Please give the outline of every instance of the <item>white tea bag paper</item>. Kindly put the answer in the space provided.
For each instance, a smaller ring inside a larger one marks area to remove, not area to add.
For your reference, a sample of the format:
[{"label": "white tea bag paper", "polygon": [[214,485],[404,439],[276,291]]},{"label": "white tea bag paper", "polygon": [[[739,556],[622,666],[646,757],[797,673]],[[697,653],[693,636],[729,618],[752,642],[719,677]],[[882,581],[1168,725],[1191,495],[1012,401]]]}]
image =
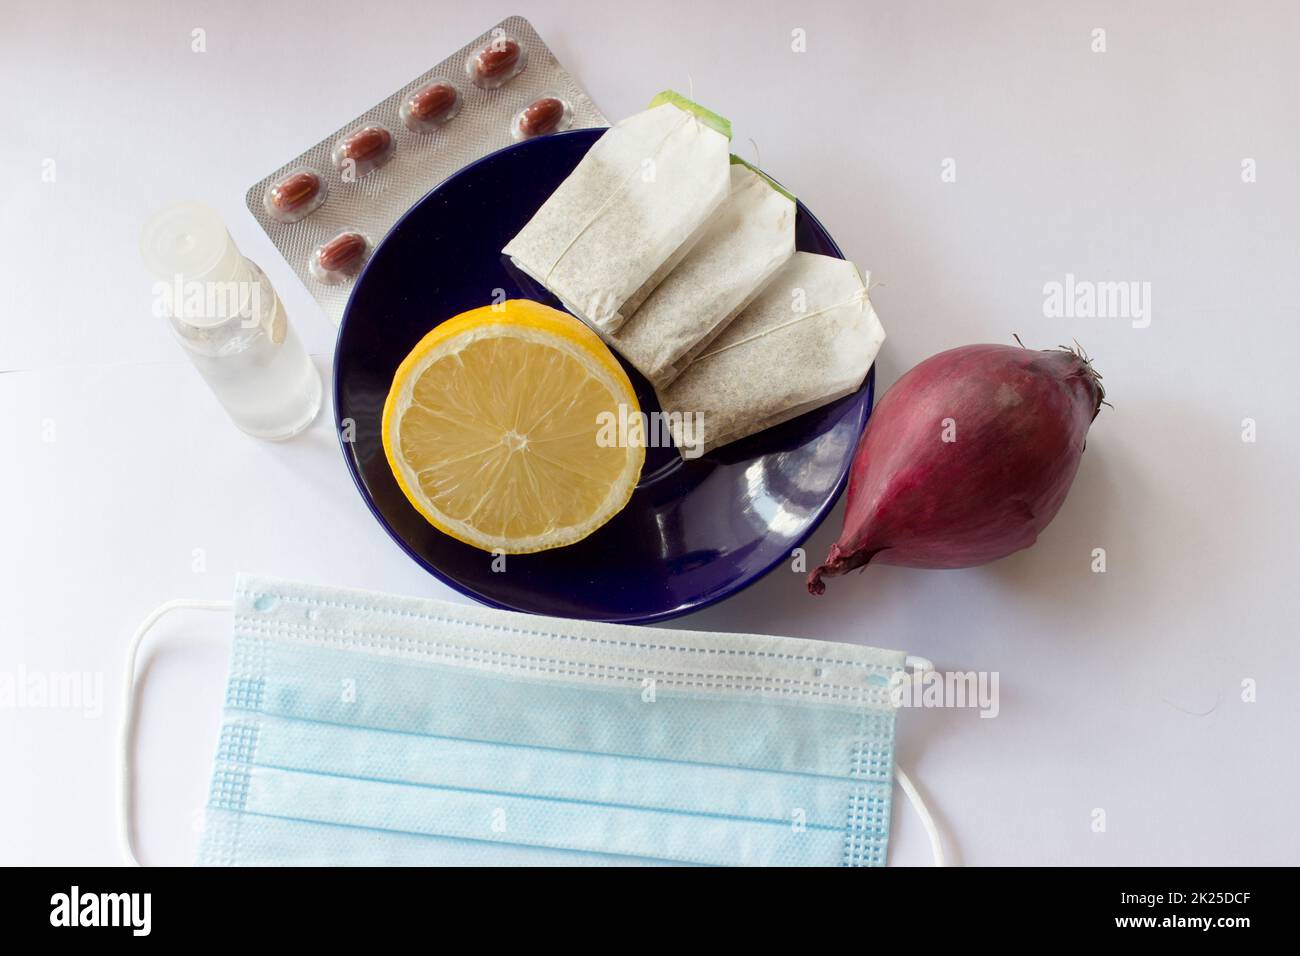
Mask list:
[{"label": "white tea bag paper", "polygon": [[515,265],[557,296],[568,309],[603,335],[616,331],[635,308],[689,251],[691,240],[700,238],[698,230],[728,196],[730,127],[724,119],[675,94],[660,94],[649,109],[621,121],[601,136],[578,165],[504,249]]},{"label": "white tea bag paper", "polygon": [[793,198],[739,160],[732,159],[730,193],[681,262],[660,283],[620,330],[609,337],[609,343],[658,388],[665,387],[688,362],[688,353],[701,351],[732,321],[794,253],[796,208]]},{"label": "white tea bag paper", "polygon": [[869,300],[866,284],[853,262],[797,251],[750,305],[660,394],[661,405],[677,446],[688,458],[771,427],[858,390],[886,336]]}]

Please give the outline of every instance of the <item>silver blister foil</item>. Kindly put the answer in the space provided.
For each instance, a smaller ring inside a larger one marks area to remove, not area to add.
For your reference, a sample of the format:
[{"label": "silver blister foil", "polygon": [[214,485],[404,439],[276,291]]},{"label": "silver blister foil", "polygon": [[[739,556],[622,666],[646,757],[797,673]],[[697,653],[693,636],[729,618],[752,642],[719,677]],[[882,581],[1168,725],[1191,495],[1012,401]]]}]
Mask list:
[{"label": "silver blister foil", "polygon": [[[394,223],[434,186],[473,161],[515,142],[514,122],[520,111],[545,94],[562,97],[571,112],[568,129],[609,126],[590,98],[562,66],[526,19],[516,16],[504,20],[304,152],[288,160],[247,190],[246,206],[332,321],[339,324],[355,279],[327,285],[313,275],[310,265],[314,250],[341,232],[355,230],[367,237],[373,249]],[[378,124],[392,132],[396,149],[388,163],[349,183],[336,168],[330,154],[341,139],[358,128]],[[326,201],[300,221],[286,224],[271,217],[263,204],[267,189],[301,166],[317,172],[328,190]],[[400,113],[402,105],[413,92],[442,77],[456,85],[460,98],[460,111],[446,124],[430,134],[413,132],[404,126]],[[527,58],[526,68],[498,89],[480,89],[465,71],[468,60],[502,34],[517,41]]]}]

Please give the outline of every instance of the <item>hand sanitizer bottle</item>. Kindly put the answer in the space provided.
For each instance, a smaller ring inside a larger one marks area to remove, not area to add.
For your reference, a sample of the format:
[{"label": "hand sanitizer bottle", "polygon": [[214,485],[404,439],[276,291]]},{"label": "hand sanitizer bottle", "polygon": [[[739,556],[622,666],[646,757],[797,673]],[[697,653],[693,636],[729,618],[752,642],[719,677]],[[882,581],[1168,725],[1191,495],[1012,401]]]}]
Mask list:
[{"label": "hand sanitizer bottle", "polygon": [[189,358],[238,428],[255,437],[272,440],[286,439],[308,428],[320,410],[322,395],[321,378],[287,320],[283,307],[265,274],[238,251],[218,213],[199,202],[181,202],[163,209],[145,224],[140,249],[146,266],[155,276],[155,312],[166,317]]}]

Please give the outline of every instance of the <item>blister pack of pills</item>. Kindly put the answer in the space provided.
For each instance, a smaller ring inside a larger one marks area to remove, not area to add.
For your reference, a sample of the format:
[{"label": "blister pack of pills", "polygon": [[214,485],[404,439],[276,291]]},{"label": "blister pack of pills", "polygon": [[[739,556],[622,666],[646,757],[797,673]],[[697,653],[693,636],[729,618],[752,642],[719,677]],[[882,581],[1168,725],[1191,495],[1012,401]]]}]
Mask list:
[{"label": "blister pack of pills", "polygon": [[473,161],[517,141],[566,129],[608,126],[608,122],[524,18],[511,16],[249,188],[245,204],[335,325],[340,322],[355,278],[376,246],[393,224],[434,186]]}]

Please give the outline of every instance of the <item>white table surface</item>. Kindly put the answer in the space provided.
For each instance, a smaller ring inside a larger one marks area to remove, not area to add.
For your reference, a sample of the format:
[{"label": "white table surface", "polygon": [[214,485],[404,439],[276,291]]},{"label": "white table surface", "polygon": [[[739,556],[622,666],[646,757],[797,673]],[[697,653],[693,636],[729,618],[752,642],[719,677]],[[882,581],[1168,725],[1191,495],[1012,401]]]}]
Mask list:
[{"label": "white table surface", "polygon": [[[1033,550],[977,570],[928,572],[882,567],[832,582],[823,600],[807,596],[800,576],[780,570],[737,597],[680,621],[683,627],[775,633],[903,648],[948,669],[998,671],[1002,699],[995,720],[965,709],[902,712],[898,755],[930,800],[956,859],[970,864],[1300,864],[1297,673],[1297,355],[1300,170],[1300,14],[1288,3],[990,3],[781,2],[616,4],[600,3],[84,3],[15,0],[0,7],[0,281],[0,671],[103,675],[103,714],[29,707],[0,708],[0,863],[107,864],[117,862],[113,790],[123,648],[140,617],[168,597],[229,597],[236,570],[464,600],[419,570],[375,524],[344,471],[327,410],[302,438],[280,445],[249,440],[229,425],[157,318],[135,246],[145,216],[173,198],[202,198],[224,213],[240,248],[268,271],[326,377],[335,332],[242,205],[247,185],[508,14],[525,14],[609,117],[624,117],[668,85],[686,91],[733,119],[738,149],[793,187],[879,285],[872,295],[890,337],[877,367],[882,388],[930,353],[969,342],[1084,343],[1103,373],[1114,409],[1102,409],[1069,500]],[[139,757],[142,854],[155,863],[192,860],[225,679],[228,618],[193,614],[161,627],[145,684]],[[1043,285],[1069,273],[1086,280],[1151,282],[1153,320],[1044,318]],[[925,835],[900,797],[894,815],[893,863],[927,862]],[[838,533],[839,508],[808,546],[819,557]],[[190,52],[193,28],[206,29],[207,53]],[[1096,547],[1107,549],[1107,573],[1089,570]],[[792,30],[806,30],[807,53],[791,51]],[[1257,441],[1242,441],[1242,419],[1256,420]],[[944,159],[956,160],[956,182],[941,180]],[[1093,52],[1094,28],[1106,30],[1106,52]],[[1106,832],[1093,832],[1094,808],[1106,811]],[[1256,681],[1257,701],[1241,700],[1245,679]],[[1258,181],[1242,182],[1248,157]]]}]

